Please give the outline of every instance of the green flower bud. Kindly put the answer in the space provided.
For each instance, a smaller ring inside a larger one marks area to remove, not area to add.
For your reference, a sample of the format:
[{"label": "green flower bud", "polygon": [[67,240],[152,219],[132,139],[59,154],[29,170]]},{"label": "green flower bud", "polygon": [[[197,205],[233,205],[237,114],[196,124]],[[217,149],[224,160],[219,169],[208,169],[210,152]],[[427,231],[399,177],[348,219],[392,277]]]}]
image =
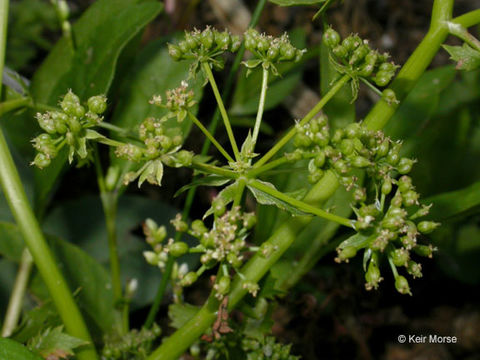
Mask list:
[{"label": "green flower bud", "polygon": [[197,281],[198,277],[198,275],[194,272],[189,272],[181,279],[180,284],[182,287],[186,287],[190,286],[195,282]]},{"label": "green flower bud", "polygon": [[190,166],[192,163],[193,158],[194,154],[191,152],[186,150],[182,150],[175,154],[175,158],[176,157],[178,163],[183,166]]},{"label": "green flower bud", "polygon": [[382,99],[387,102],[387,104],[391,105],[394,104],[398,104],[399,102],[396,97],[396,95],[394,91],[390,89],[385,89],[382,93]]},{"label": "green flower bud", "polygon": [[42,169],[50,165],[51,161],[49,157],[46,155],[42,153],[38,153],[31,164],[36,166],[41,169]]},{"label": "green flower bud", "polygon": [[178,241],[179,242],[175,242],[169,246],[169,253],[174,257],[178,257],[182,256],[187,253],[188,253],[189,249],[188,245],[184,242]]},{"label": "green flower bud", "polygon": [[390,143],[388,139],[386,139],[380,143],[376,149],[376,154],[377,158],[381,158],[387,155],[390,147]]},{"label": "green flower bud", "polygon": [[361,156],[357,156],[353,158],[351,162],[352,166],[356,167],[357,168],[363,168],[367,167],[371,165],[370,161],[366,158]]},{"label": "green flower bud", "polygon": [[337,262],[339,262],[343,261],[348,262],[350,258],[352,258],[356,256],[357,250],[354,246],[346,246],[345,248],[341,249],[337,248],[338,257],[334,260]]},{"label": "green flower bud", "polygon": [[334,47],[332,51],[335,56],[341,59],[346,59],[348,55],[348,51],[346,47],[342,45],[337,45],[339,46]]},{"label": "green flower bud", "polygon": [[185,32],[185,42],[187,45],[188,50],[193,50],[197,48],[198,46],[198,42],[197,37],[192,34],[193,33]]},{"label": "green flower bud", "polygon": [[324,33],[322,39],[323,37],[323,41],[326,46],[332,49],[340,43],[340,35],[334,29],[330,28],[328,28]]},{"label": "green flower bud", "polygon": [[346,50],[348,52],[350,52],[354,50],[358,45],[356,45],[357,42],[354,36],[351,35],[345,38],[344,39],[341,44]]},{"label": "green flower bud", "polygon": [[372,260],[369,264],[368,269],[365,275],[366,285],[365,283],[366,290],[378,289],[379,284],[383,279],[381,275],[380,271],[376,262]]},{"label": "green flower bud", "polygon": [[374,79],[373,79],[376,85],[382,87],[386,86],[389,83],[393,76],[392,74],[384,71],[378,71],[376,75]]},{"label": "green flower bud", "polygon": [[229,292],[231,280],[229,276],[223,276],[218,282],[215,286],[215,289],[217,293],[221,295],[225,295]]},{"label": "green flower bud", "polygon": [[230,36],[230,34],[226,31],[222,32],[215,32],[214,36],[216,45],[220,48],[226,50],[229,48],[231,39]]},{"label": "green flower bud", "polygon": [[390,256],[395,266],[406,266],[409,259],[409,253],[406,249],[402,248],[398,248],[400,249],[396,249],[391,252],[390,251]]},{"label": "green flower bud", "polygon": [[270,45],[270,43],[267,39],[266,37],[262,36],[258,39],[257,44],[257,50],[261,52],[265,52],[269,49]]},{"label": "green flower bud", "polygon": [[398,292],[402,294],[407,294],[412,295],[410,290],[409,285],[407,280],[404,276],[398,275],[395,280],[395,286]]},{"label": "green flower bud", "polygon": [[357,123],[350,123],[345,129],[345,134],[349,139],[353,139],[358,137],[360,134],[361,130],[361,126]]},{"label": "green flower bud", "polygon": [[381,190],[382,194],[386,195],[390,194],[390,193],[392,189],[392,183],[390,178],[385,178],[383,182],[381,188]]},{"label": "green flower bud", "polygon": [[280,53],[283,59],[286,60],[292,60],[295,58],[296,54],[296,50],[291,44],[287,43],[283,43],[280,47]]},{"label": "green flower bud", "polygon": [[344,174],[348,172],[349,168],[347,164],[344,160],[339,159],[333,163],[333,165],[336,171],[342,174]]},{"label": "green flower bud", "polygon": [[208,230],[202,220],[196,219],[198,220],[194,220],[191,225],[192,235],[196,237],[200,237],[208,231]]},{"label": "green flower bud", "polygon": [[350,59],[349,63],[350,65],[354,65],[357,64],[363,60],[368,53],[369,53],[370,49],[367,45],[363,44],[364,45],[361,45],[355,49]]},{"label": "green flower bud", "polygon": [[227,254],[227,260],[234,268],[238,268],[241,267],[242,263],[242,261],[235,253],[231,252]]},{"label": "green flower bud", "polygon": [[361,203],[365,202],[367,198],[366,193],[366,189],[364,188],[358,188],[354,191],[354,195],[353,196],[355,201],[359,203]]},{"label": "green flower bud", "polygon": [[387,73],[391,73],[396,71],[397,66],[391,62],[383,62],[379,67],[379,71],[383,71]]},{"label": "green flower bud", "polygon": [[412,180],[409,176],[405,176],[400,177],[398,181],[398,187],[401,193],[405,193],[408,191],[413,190],[413,187]]},{"label": "green flower bud", "polygon": [[326,159],[325,154],[323,151],[319,151],[314,159],[314,163],[317,168],[320,168],[324,166],[325,162]]},{"label": "green flower bud", "polygon": [[387,155],[387,159],[386,160],[390,165],[395,166],[399,161],[400,160],[399,153],[401,145],[399,143],[395,143],[390,149]]},{"label": "green flower bud", "polygon": [[413,250],[416,254],[420,256],[432,258],[433,256],[433,252],[436,251],[436,247],[435,249],[431,244],[429,245],[418,245],[413,248]]},{"label": "green flower bud", "polygon": [[63,100],[62,98],[61,107],[63,102],[71,104],[79,104],[80,102],[80,100],[78,96],[73,93],[71,89],[70,89],[64,96]]},{"label": "green flower bud", "polygon": [[178,43],[178,46],[182,52],[182,53],[186,53],[191,50],[190,49],[189,45],[186,41],[182,41]]},{"label": "green flower bud", "polygon": [[402,193],[403,200],[403,204],[407,207],[412,206],[419,203],[418,202],[419,194],[416,192],[412,190],[410,190],[403,194]]},{"label": "green flower bud", "polygon": [[234,53],[238,51],[240,47],[242,42],[241,41],[239,36],[235,35],[234,35],[232,36],[231,37],[231,41],[230,50],[233,54]]},{"label": "green flower bud", "polygon": [[212,204],[213,212],[215,216],[221,216],[225,213],[226,209],[226,205],[223,199],[219,196],[218,196],[213,200]]},{"label": "green flower bud", "polygon": [[93,96],[88,99],[87,104],[89,111],[96,114],[101,114],[106,111],[107,105],[107,98],[103,95],[99,95],[97,96]]},{"label": "green flower bud", "polygon": [[440,226],[440,223],[438,223],[431,221],[423,221],[417,224],[417,230],[423,234],[428,234],[432,232],[438,227]]},{"label": "green flower bud", "polygon": [[269,255],[272,255],[276,248],[276,247],[271,244],[267,242],[265,242],[260,246],[259,253],[263,258],[267,258],[271,256]]},{"label": "green flower bud", "polygon": [[353,153],[355,149],[353,140],[349,139],[343,139],[341,142],[339,147],[341,152],[345,155],[348,155],[346,156],[353,154]]},{"label": "green flower bud", "polygon": [[200,37],[200,41],[206,50],[208,50],[213,46],[214,40],[214,34],[212,30],[208,27],[201,33]]},{"label": "green flower bud", "polygon": [[67,121],[68,126],[71,131],[72,132],[77,134],[78,133],[82,130],[82,126],[81,124],[76,117],[72,116],[68,118]]},{"label": "green flower bud", "polygon": [[341,129],[336,129],[332,137],[332,142],[334,143],[338,143],[343,139],[344,135],[344,131]]},{"label": "green flower bud", "polygon": [[407,158],[401,158],[397,166],[397,171],[401,174],[406,174],[410,172],[415,161],[411,159]]},{"label": "green flower bud", "polygon": [[279,47],[277,46],[272,46],[268,49],[267,54],[267,59],[274,62],[275,61],[278,59],[279,53]]},{"label": "green flower bud", "polygon": [[172,44],[168,44],[168,51],[170,56],[174,61],[178,61],[182,59],[183,57],[183,53],[179,46]]}]

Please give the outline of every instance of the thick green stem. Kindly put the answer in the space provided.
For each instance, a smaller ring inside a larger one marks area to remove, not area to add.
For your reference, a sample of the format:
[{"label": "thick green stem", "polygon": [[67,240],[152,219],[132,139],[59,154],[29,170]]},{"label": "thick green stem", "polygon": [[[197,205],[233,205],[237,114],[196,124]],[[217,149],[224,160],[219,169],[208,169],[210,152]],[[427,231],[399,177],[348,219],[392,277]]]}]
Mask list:
[{"label": "thick green stem", "polygon": [[221,96],[218,89],[217,85],[212,72],[208,63],[203,61],[202,66],[213,91],[227,132],[235,157],[237,161],[240,159],[240,154],[236,142],[226,110]]},{"label": "thick green stem", "polygon": [[268,79],[269,73],[268,69],[263,68],[261,93],[260,96],[258,109],[255,123],[252,138],[253,145],[252,152],[254,151],[255,145],[257,141],[260,128],[263,116],[264,109],[266,97],[266,94],[268,86]]},{"label": "thick green stem", "polygon": [[[29,203],[19,175],[14,163],[2,130],[0,131],[0,184],[16,222],[37,267],[47,287],[55,305],[68,333],[87,342],[87,346],[82,347],[77,354],[78,360],[94,360],[98,358],[91,338],[83,318],[61,273],[49,248]],[[5,52],[8,11],[8,0],[0,0],[0,84],[2,80]]]},{"label": "thick green stem", "polygon": [[333,214],[332,214],[317,207],[309,204],[305,202],[291,197],[277,190],[262,183],[257,180],[249,180],[248,185],[253,187],[272,196],[289,204],[306,213],[309,213],[325,219],[348,227],[353,228],[352,220]]},{"label": "thick green stem", "polygon": [[[345,75],[337,81],[330,89],[327,93],[297,125],[302,126],[309,122],[328,102],[351,78],[347,75]],[[283,146],[287,144],[290,139],[296,134],[297,128],[294,126],[259,160],[255,163],[253,167],[257,168],[263,165],[279,151]]]},{"label": "thick green stem", "polygon": [[33,260],[28,249],[24,249],[22,255],[18,272],[16,277],[15,282],[9,302],[6,313],[1,335],[3,337],[9,337],[17,325],[21,313],[23,300],[28,283],[29,277],[33,264]]},{"label": "thick green stem", "polygon": [[230,162],[234,162],[234,160],[214,137],[203,125],[197,117],[190,112],[188,112],[188,114],[193,123],[198,127],[213,144],[226,159]]},{"label": "thick green stem", "polygon": [[466,28],[452,21],[450,21],[446,23],[446,25],[450,34],[456,36],[462,40],[473,48],[478,51],[480,51],[480,41],[477,39],[471,34],[470,34]]},{"label": "thick green stem", "polygon": [[475,10],[462,15],[453,19],[452,18],[452,22],[459,24],[462,26],[467,28],[473,26],[480,24],[480,9]]},{"label": "thick green stem", "polygon": [[23,98],[21,98],[9,100],[4,102],[0,103],[0,116],[4,115],[4,114],[17,109],[27,106],[31,103],[31,99],[27,97]]},{"label": "thick green stem", "polygon": [[25,241],[31,253],[35,263],[51,295],[52,299],[69,334],[76,337],[84,340],[90,343],[90,345],[82,348],[77,354],[78,360],[88,360],[97,359],[97,355],[87,328],[78,308],[66,283],[56,264],[55,260],[49,248],[31,208],[22,185],[2,131],[0,129],[0,165],[2,169],[0,172],[0,181],[4,194]]},{"label": "thick green stem", "polygon": [[[401,102],[415,85],[419,78],[425,71],[438,51],[448,35],[448,29],[445,23],[450,20],[453,6],[453,0],[436,0],[433,6],[431,27],[425,37],[404,65],[393,82],[390,88],[395,92],[397,99]],[[389,119],[392,117],[399,105],[394,103],[389,104],[381,98],[363,121],[369,129],[376,130],[383,128]]]}]

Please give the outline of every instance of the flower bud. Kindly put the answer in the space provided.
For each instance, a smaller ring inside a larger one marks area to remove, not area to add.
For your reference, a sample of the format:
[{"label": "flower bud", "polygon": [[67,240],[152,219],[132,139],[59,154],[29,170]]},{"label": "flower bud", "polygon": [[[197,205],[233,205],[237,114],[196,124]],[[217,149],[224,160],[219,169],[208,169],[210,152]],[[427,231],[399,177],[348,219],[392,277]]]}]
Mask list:
[{"label": "flower bud", "polygon": [[337,262],[341,262],[343,261],[348,262],[350,258],[356,257],[355,256],[358,250],[353,246],[347,246],[341,249],[337,248],[338,257],[334,260]]},{"label": "flower bud", "polygon": [[169,54],[174,61],[178,61],[182,59],[183,57],[183,53],[179,46],[172,44],[168,44],[168,50]]},{"label": "flower bud", "polygon": [[213,200],[212,204],[213,212],[215,216],[221,216],[225,213],[226,209],[226,206],[224,201],[222,197],[218,196]]},{"label": "flower bud", "polygon": [[91,112],[99,115],[105,112],[105,111],[107,107],[107,98],[103,95],[99,95],[97,96],[93,96],[88,99],[87,104],[88,108]]},{"label": "flower bud", "polygon": [[410,290],[409,285],[407,280],[404,276],[398,275],[395,280],[395,286],[398,292],[402,294],[407,294],[412,295]]},{"label": "flower bud", "polygon": [[340,43],[340,35],[334,29],[330,28],[328,28],[324,33],[322,37],[324,44],[328,47],[332,49]]},{"label": "flower bud", "polygon": [[390,256],[395,266],[406,266],[409,259],[409,253],[406,249],[402,248],[400,248],[394,250],[390,252]]},{"label": "flower bud", "polygon": [[42,169],[50,165],[51,161],[49,157],[46,155],[42,153],[38,153],[31,164],[36,166],[41,169]]},{"label": "flower bud", "polygon": [[365,283],[366,290],[378,289],[379,284],[383,279],[381,276],[380,270],[379,270],[378,266],[375,261],[371,260],[369,264],[368,269],[365,275],[366,285]]},{"label": "flower bud", "polygon": [[432,221],[423,221],[419,223],[418,223],[417,227],[418,231],[424,234],[428,234],[434,231],[440,224]]},{"label": "flower bud", "polygon": [[187,287],[192,285],[198,279],[198,275],[194,272],[189,272],[181,279],[180,284],[183,287]]},{"label": "flower bud", "polygon": [[223,276],[218,282],[215,286],[215,290],[216,290],[218,294],[223,295],[227,294],[229,292],[231,280],[229,276]]},{"label": "flower bud", "polygon": [[187,253],[188,253],[189,249],[188,245],[184,242],[178,241],[179,242],[175,242],[169,246],[169,253],[174,257],[178,257],[182,256]]},{"label": "flower bud", "polygon": [[201,34],[200,37],[200,41],[206,50],[208,50],[213,46],[214,40],[214,35],[212,31],[208,26]]},{"label": "flower bud", "polygon": [[409,173],[411,170],[414,163],[414,160],[407,158],[401,158],[397,166],[397,169],[399,173],[403,175]]}]

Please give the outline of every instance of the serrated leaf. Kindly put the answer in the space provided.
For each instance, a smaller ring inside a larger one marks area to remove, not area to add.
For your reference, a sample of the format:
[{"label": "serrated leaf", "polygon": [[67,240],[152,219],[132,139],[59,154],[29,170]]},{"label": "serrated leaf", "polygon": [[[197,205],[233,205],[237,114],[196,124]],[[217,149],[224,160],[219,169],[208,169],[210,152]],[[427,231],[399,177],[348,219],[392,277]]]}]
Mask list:
[{"label": "serrated leaf", "polygon": [[195,180],[179,189],[174,195],[175,198],[185,191],[190,189],[191,188],[199,186],[222,186],[228,183],[231,179],[216,175],[209,175]]},{"label": "serrated leaf", "polygon": [[180,328],[192,318],[198,312],[200,308],[196,306],[186,303],[181,304],[173,304],[169,306],[168,315],[171,321],[170,325],[176,329]]},{"label": "serrated leaf", "polygon": [[[247,185],[248,189],[251,191],[258,203],[265,205],[274,205],[279,208],[283,210],[287,211],[294,215],[306,215],[306,213],[287,203],[275,197],[252,186]],[[257,180],[262,184],[276,190],[275,186],[270,183]]]},{"label": "serrated leaf", "polygon": [[13,340],[6,338],[0,338],[0,359],[11,360],[43,360],[41,357],[31,352],[23,345]]},{"label": "serrated leaf", "polygon": [[43,357],[50,360],[66,359],[70,355],[74,355],[73,349],[87,344],[85,341],[71,336],[64,332],[63,331],[63,326],[59,326],[55,328],[48,328],[42,333],[31,339],[28,343],[29,348]]},{"label": "serrated leaf", "polygon": [[308,5],[312,5],[319,4],[325,2],[325,0],[268,0],[271,2],[277,5],[282,6],[293,6]]},{"label": "serrated leaf", "polygon": [[452,60],[457,61],[457,69],[469,71],[474,70],[480,67],[480,52],[472,48],[468,44],[464,43],[463,46],[455,46],[443,45],[443,47],[450,55]]}]

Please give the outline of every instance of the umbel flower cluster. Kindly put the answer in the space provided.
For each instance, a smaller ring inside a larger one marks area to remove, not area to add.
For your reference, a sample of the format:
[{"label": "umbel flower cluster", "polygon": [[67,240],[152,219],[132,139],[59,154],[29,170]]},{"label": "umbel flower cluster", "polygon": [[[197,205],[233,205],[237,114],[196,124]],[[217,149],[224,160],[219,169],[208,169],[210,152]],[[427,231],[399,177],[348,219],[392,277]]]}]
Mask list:
[{"label": "umbel flower cluster", "polygon": [[82,160],[86,160],[89,154],[87,146],[87,140],[93,138],[98,138],[99,134],[89,129],[99,124],[102,120],[101,114],[107,109],[106,97],[102,95],[90,97],[87,102],[87,107],[82,106],[78,97],[70,89],[60,103],[60,109],[55,111],[48,111],[44,113],[37,113],[36,117],[39,125],[46,133],[41,134],[32,140],[33,146],[38,152],[32,164],[40,168],[47,167],[65,145],[69,146],[69,161],[72,162],[75,156]]},{"label": "umbel flower cluster", "polygon": [[[333,171],[347,190],[353,190],[354,203],[353,208],[357,218],[354,226],[357,234],[340,244],[337,249],[338,255],[336,261],[346,261],[356,255],[359,250],[364,249],[364,261],[366,272],[366,289],[376,288],[382,279],[378,265],[381,255],[385,255],[392,269],[397,290],[401,293],[410,293],[408,282],[403,276],[398,274],[397,267],[404,267],[407,273],[414,277],[421,277],[421,265],[410,258],[412,252],[418,255],[431,257],[434,249],[431,245],[420,245],[417,240],[421,238],[421,234],[428,234],[440,224],[430,221],[417,221],[428,214],[430,206],[419,207],[419,196],[408,175],[415,161],[409,158],[400,156],[401,142],[393,141],[382,132],[369,130],[358,123],[353,123],[342,129],[331,132],[326,116],[321,116],[298,128],[294,143],[297,148],[294,152],[286,155],[290,158],[311,158],[308,165],[309,179],[312,183],[318,182],[326,171]],[[358,177],[363,171],[366,175],[365,182],[367,186],[362,187]]]}]

